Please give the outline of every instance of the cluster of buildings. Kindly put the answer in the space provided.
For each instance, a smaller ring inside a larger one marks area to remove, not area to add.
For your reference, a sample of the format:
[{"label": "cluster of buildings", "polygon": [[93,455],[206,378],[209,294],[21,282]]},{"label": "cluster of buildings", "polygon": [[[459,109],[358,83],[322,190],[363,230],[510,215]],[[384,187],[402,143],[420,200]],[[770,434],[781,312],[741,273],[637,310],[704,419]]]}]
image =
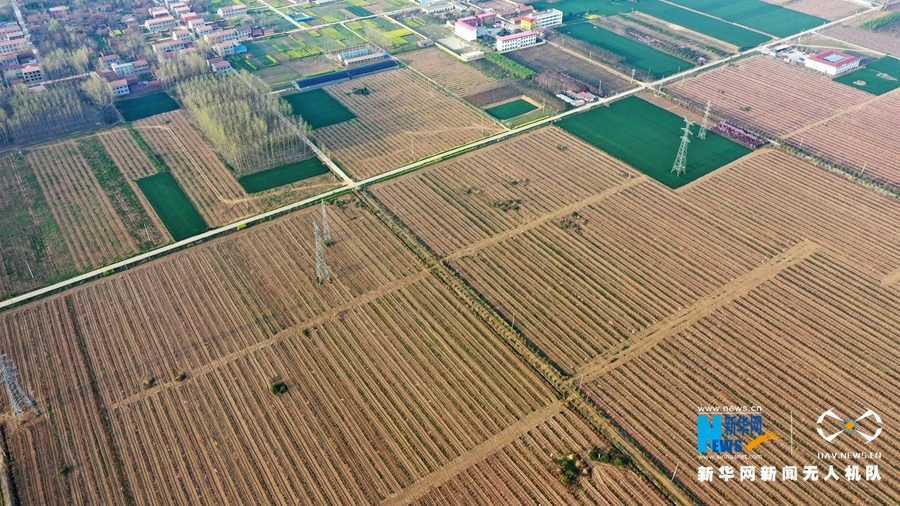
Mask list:
[{"label": "cluster of buildings", "polygon": [[[482,37],[492,37],[496,39],[496,51],[501,52],[510,51],[537,44],[539,32],[549,27],[560,25],[563,20],[563,13],[555,8],[539,12],[528,6],[524,6],[514,10],[502,12],[487,11],[477,15],[460,18],[454,23],[454,33],[457,37],[470,42]],[[499,36],[503,32],[512,32],[507,35]]]},{"label": "cluster of buildings", "polygon": [[32,50],[33,46],[25,31],[18,23],[11,21],[0,23],[0,72],[4,81],[8,85],[23,83],[30,87],[37,86],[44,82],[44,74]]},{"label": "cluster of buildings", "polygon": [[831,76],[836,76],[857,69],[861,62],[861,58],[836,50],[830,50],[816,54],[810,54],[790,45],[780,45],[767,49],[763,52],[785,60],[789,63],[794,63]]}]

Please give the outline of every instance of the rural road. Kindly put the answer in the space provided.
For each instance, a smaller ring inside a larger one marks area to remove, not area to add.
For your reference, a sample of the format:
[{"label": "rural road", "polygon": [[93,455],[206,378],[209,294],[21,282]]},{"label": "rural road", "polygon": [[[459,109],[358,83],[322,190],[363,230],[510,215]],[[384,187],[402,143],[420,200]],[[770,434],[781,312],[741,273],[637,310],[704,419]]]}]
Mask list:
[{"label": "rural road", "polygon": [[[239,226],[256,224],[266,220],[342,194],[354,189],[371,185],[429,165],[465,152],[495,143],[512,136],[550,124],[563,118],[589,110],[638,93],[649,88],[658,87],[730,61],[760,51],[761,46],[719,60],[713,64],[695,67],[649,83],[642,83],[637,87],[561,113],[556,115],[475,141],[417,161],[366,179],[354,181],[339,169],[334,171],[345,184],[339,188],[211,230],[190,238],[179,241],[85,273],[71,278],[0,302],[0,310],[94,279],[103,277],[106,273],[129,267],[167,254],[195,243],[233,232]],[[843,22],[850,19],[879,10],[879,6],[846,17],[793,35],[776,41],[771,41],[765,45],[778,44]],[[312,147],[321,160],[334,170],[337,166],[316,147]]]}]

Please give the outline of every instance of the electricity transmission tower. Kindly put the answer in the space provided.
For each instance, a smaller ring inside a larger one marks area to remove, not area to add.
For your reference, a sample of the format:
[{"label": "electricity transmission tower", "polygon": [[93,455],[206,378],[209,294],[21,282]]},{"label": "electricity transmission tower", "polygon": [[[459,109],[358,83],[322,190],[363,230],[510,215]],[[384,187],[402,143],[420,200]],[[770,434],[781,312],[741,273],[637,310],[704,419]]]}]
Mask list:
[{"label": "electricity transmission tower", "polygon": [[704,116],[698,134],[698,138],[705,141],[708,127],[708,119],[711,105],[711,101],[708,101],[704,112]]},{"label": "electricity transmission tower", "polygon": [[326,207],[324,199],[321,204],[323,226],[322,227],[322,232],[325,246],[330,246],[333,242]]},{"label": "electricity transmission tower", "polygon": [[12,408],[20,422],[22,422],[26,411],[30,410],[37,415],[37,409],[34,404],[19,383],[20,375],[18,369],[11,359],[3,353],[0,357],[0,380],[5,384]]},{"label": "electricity transmission tower", "polygon": [[690,129],[693,123],[685,117],[685,127],[682,128],[683,134],[678,152],[671,172],[675,172],[678,176],[686,171],[686,154],[688,146],[690,142],[689,136],[692,135]]},{"label": "electricity transmission tower", "polygon": [[321,284],[330,279],[330,276],[324,254],[323,243],[320,233],[320,229],[316,221],[313,219],[314,234],[315,238],[316,262],[316,277],[319,284]]}]

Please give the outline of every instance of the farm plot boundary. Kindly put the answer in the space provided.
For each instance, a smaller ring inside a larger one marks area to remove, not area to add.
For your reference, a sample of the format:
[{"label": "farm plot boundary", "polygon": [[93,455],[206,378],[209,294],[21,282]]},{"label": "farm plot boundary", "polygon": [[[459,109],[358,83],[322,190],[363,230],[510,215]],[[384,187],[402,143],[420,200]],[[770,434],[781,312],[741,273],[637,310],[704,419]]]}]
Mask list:
[{"label": "farm plot boundary", "polygon": [[176,241],[199,234],[207,230],[208,226],[200,214],[170,173],[166,172],[140,179],[135,181]]}]

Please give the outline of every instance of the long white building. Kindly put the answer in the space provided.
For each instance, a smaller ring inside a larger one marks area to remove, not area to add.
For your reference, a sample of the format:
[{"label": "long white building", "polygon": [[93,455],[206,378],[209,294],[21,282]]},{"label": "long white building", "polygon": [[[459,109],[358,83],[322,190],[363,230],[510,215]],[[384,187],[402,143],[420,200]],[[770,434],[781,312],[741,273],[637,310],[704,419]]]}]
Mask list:
[{"label": "long white building", "polygon": [[537,43],[537,34],[532,31],[527,31],[496,38],[496,48],[498,52],[508,51],[533,45]]}]

